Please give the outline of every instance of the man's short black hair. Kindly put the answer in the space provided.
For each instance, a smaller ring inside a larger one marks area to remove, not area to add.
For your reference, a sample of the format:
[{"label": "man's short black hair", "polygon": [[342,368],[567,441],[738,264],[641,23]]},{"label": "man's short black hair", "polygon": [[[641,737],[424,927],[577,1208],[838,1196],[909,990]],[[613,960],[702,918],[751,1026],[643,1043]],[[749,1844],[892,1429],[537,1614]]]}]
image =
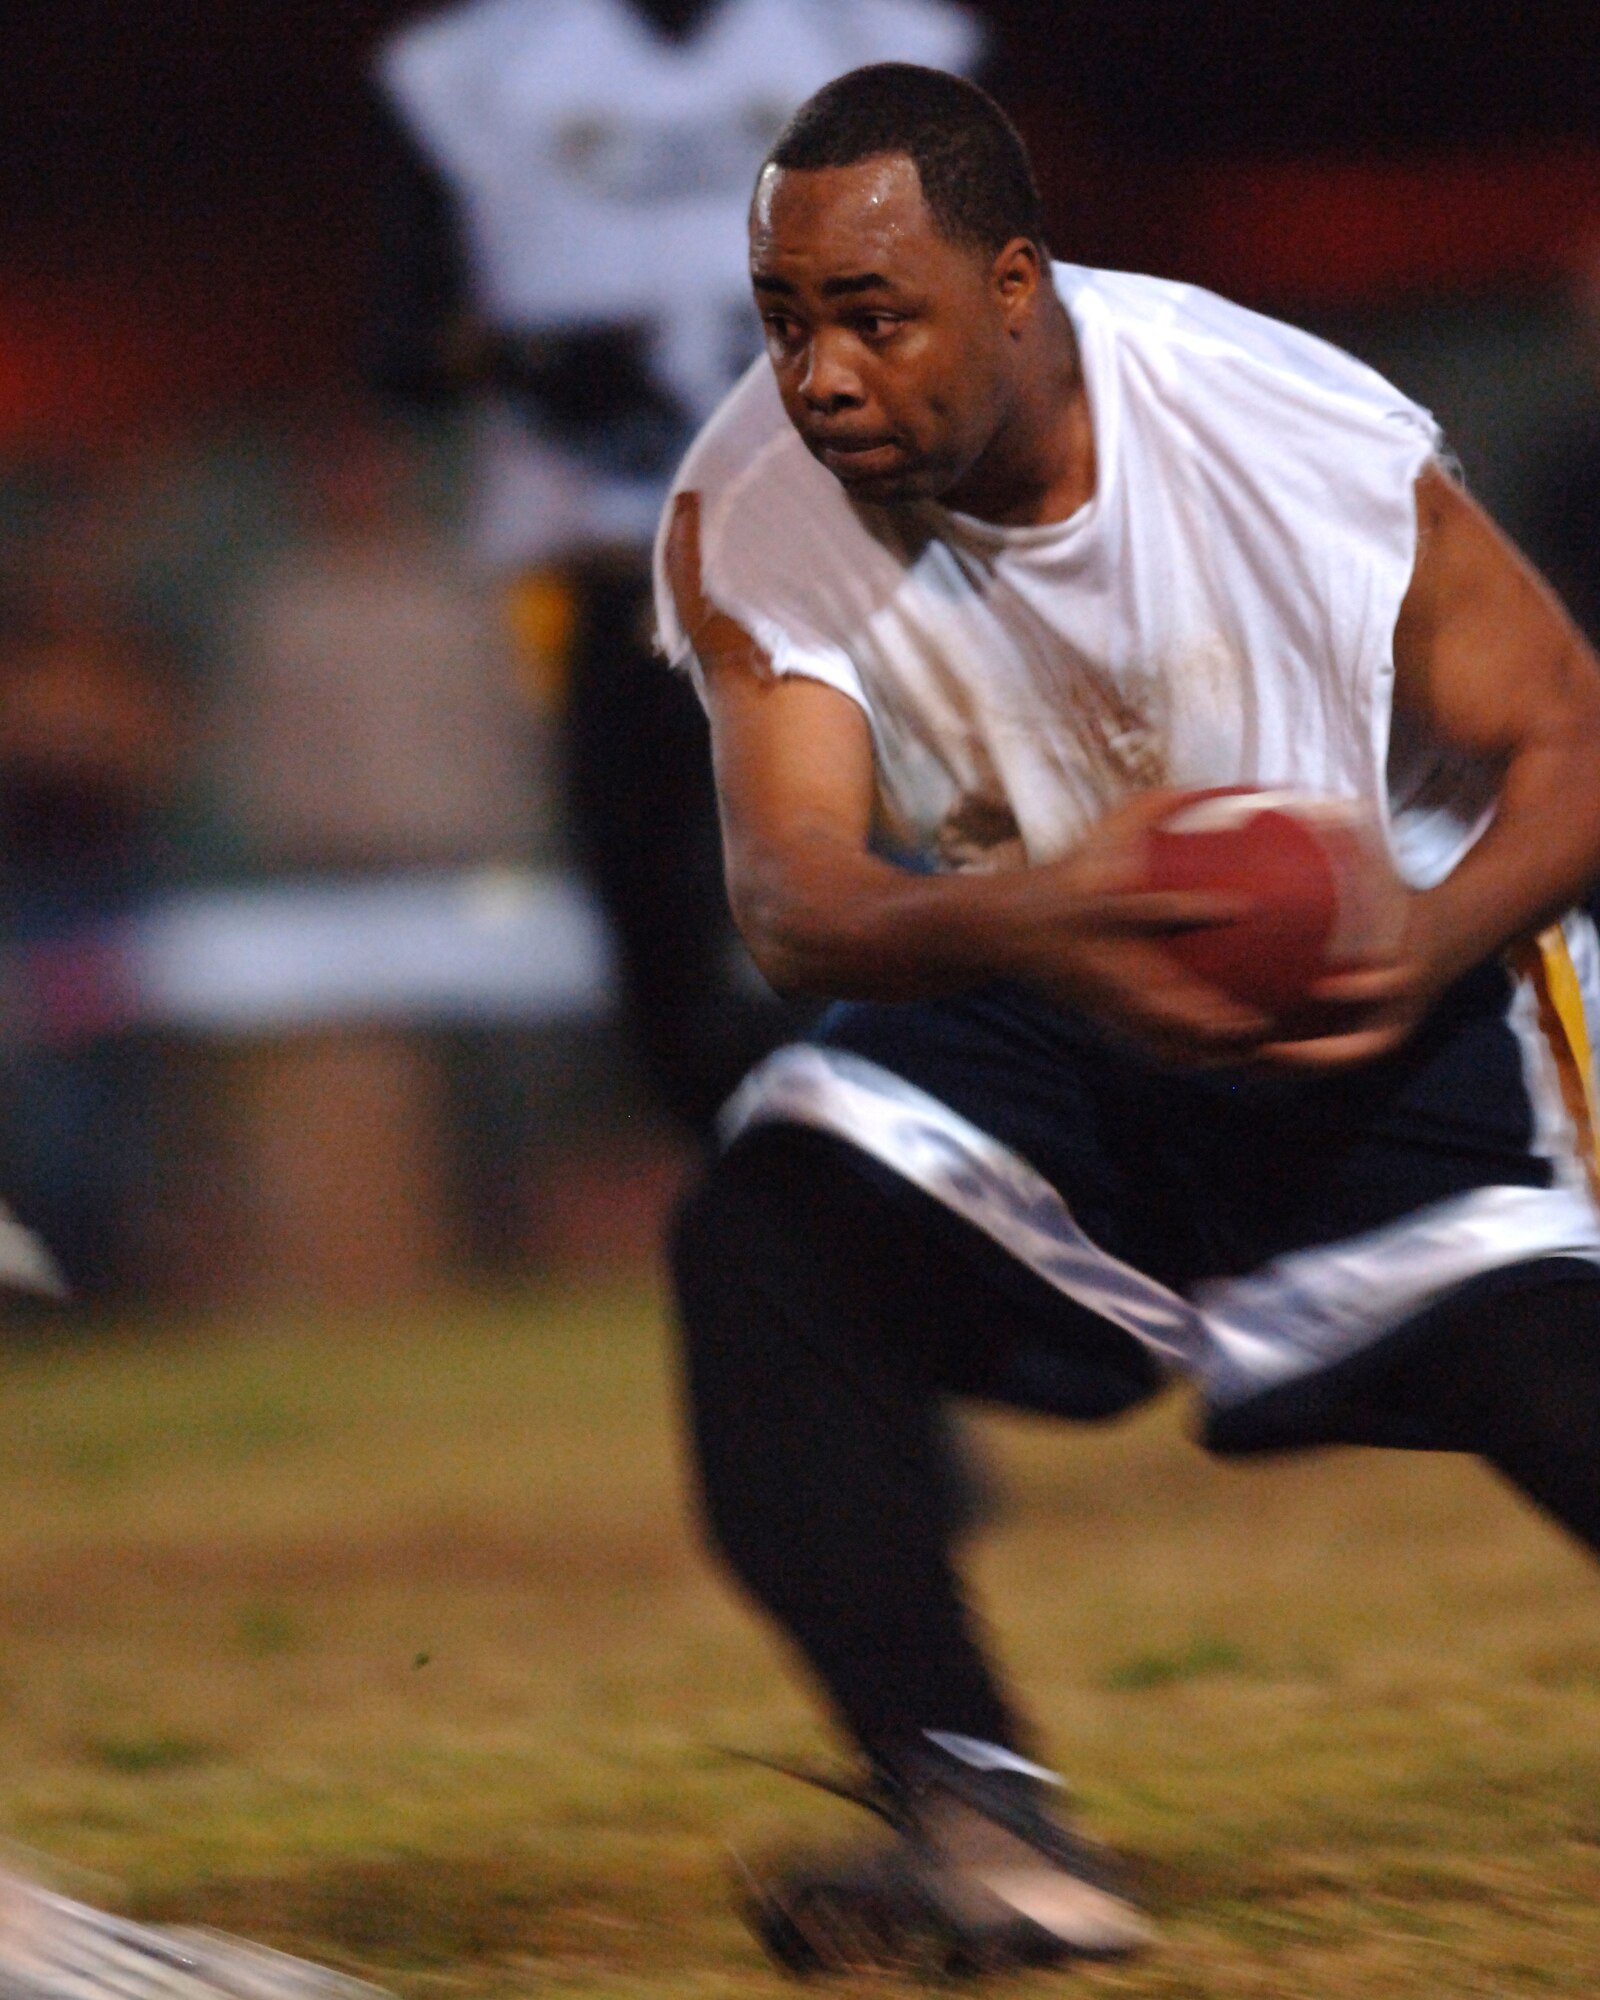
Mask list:
[{"label": "man's short black hair", "polygon": [[763,166],[802,170],[850,166],[883,154],[906,154],[914,161],[930,216],[945,238],[994,253],[1018,236],[1046,249],[1042,206],[1026,151],[1014,126],[994,100],[976,85],[946,72],[904,63],[886,62],[856,69],[826,84],[795,112],[773,146]]}]

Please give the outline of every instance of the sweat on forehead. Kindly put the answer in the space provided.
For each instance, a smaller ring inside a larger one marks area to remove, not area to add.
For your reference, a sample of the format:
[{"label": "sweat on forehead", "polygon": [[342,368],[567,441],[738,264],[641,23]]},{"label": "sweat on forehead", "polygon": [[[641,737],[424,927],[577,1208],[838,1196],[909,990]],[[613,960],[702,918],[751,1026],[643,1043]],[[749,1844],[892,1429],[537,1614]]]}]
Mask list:
[{"label": "sweat on forehead", "polygon": [[938,225],[925,200],[915,162],[907,154],[881,154],[841,168],[787,169],[771,164],[763,169],[753,197],[751,216],[753,233],[767,236],[783,223],[799,219],[811,227],[824,220],[832,226],[873,231],[917,226],[938,233]]},{"label": "sweat on forehead", "polygon": [[913,161],[893,154],[839,169],[791,170],[770,167],[763,175],[750,216],[750,272],[758,293],[792,291],[796,284],[816,283],[821,296],[871,289],[870,283],[918,293],[960,271],[986,272],[993,261],[991,253],[944,233],[924,198]]}]

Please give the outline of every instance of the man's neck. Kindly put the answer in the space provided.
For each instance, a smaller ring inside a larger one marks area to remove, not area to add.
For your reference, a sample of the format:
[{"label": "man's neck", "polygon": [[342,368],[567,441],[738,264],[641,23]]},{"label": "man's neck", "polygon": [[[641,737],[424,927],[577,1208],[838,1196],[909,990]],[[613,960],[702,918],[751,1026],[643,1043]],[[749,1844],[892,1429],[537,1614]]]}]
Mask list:
[{"label": "man's neck", "polygon": [[948,506],[998,526],[1038,526],[1066,520],[1087,504],[1096,491],[1097,473],[1093,428],[1076,336],[1066,309],[1055,302],[1039,329],[1040,348],[1035,365],[1026,372],[1014,406],[997,438],[956,489],[942,497]]}]

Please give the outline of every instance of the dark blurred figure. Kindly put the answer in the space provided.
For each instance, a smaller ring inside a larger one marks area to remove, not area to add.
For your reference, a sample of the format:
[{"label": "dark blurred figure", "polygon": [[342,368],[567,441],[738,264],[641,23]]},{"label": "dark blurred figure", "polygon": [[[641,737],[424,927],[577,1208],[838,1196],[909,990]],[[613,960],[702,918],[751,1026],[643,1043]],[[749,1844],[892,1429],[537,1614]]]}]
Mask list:
[{"label": "dark blurred figure", "polygon": [[1569,423],[1533,504],[1525,539],[1529,551],[1537,560],[1592,643],[1600,647],[1600,244],[1596,244],[1575,295],[1578,330],[1589,368],[1591,392],[1586,404],[1570,412]]},{"label": "dark blurred figure", "polygon": [[471,394],[480,426],[475,539],[480,558],[506,578],[513,625],[529,648],[530,676],[561,699],[563,804],[572,845],[611,923],[625,1003],[650,1087],[669,1113],[701,1135],[744,1070],[795,1027],[794,1016],[762,994],[737,945],[726,905],[706,727],[693,693],[653,656],[649,551],[668,480],[688,442],[760,345],[745,269],[745,215],[756,165],[792,108],[832,74],[890,57],[958,70],[972,67],[980,39],[972,18],[947,0],[469,0],[408,26],[381,50],[378,77],[397,128],[389,184],[390,238],[374,341],[374,375],[387,390],[418,402]]},{"label": "dark blurred figure", "polygon": [[94,1298],[135,1289],[148,1207],[157,1197],[155,1126],[159,1053],[133,1022],[117,928],[171,872],[164,831],[184,732],[184,699],[157,640],[131,612],[64,567],[0,586],[0,934],[5,946],[4,1032],[0,1037],[0,1183],[21,1217],[49,1242],[74,1293]]}]

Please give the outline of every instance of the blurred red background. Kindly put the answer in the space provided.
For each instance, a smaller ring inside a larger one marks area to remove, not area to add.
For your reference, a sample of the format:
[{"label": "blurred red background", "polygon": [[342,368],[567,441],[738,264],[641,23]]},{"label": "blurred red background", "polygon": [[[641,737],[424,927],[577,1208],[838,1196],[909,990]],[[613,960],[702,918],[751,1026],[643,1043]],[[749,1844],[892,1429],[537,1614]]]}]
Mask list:
[{"label": "blurred red background", "polygon": [[[1414,0],[1342,0],[1337,7],[1285,7],[1280,0],[989,0],[1004,63],[998,83],[1035,150],[1061,255],[1195,278],[1252,301],[1289,310],[1552,283],[1600,256],[1600,20],[1592,5],[1451,6]],[[10,0],[7,67],[13,111],[0,140],[10,229],[0,253],[0,444],[102,440],[130,426],[353,379],[375,231],[367,56],[384,27],[419,10],[410,0],[137,0]]]}]

